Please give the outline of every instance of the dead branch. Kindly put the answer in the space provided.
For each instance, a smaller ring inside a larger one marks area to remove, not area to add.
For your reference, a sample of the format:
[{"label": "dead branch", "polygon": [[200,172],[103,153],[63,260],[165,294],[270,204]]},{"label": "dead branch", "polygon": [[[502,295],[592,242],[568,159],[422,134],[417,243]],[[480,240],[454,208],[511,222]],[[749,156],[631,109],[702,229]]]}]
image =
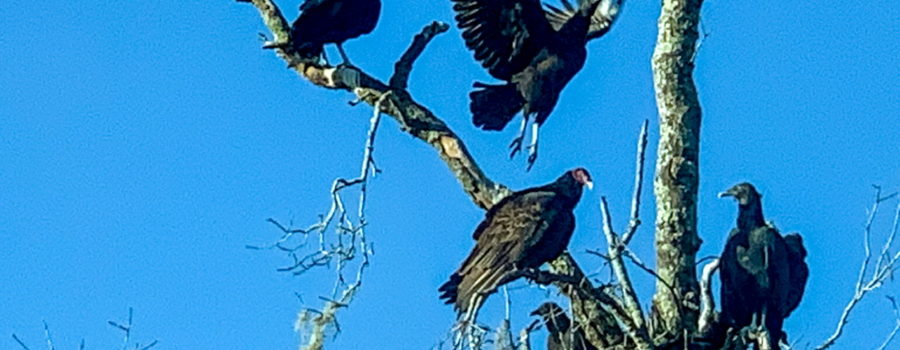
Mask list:
[{"label": "dead branch", "polygon": [[642,124],[638,139],[635,166],[635,172],[633,188],[633,193],[631,205],[631,213],[628,227],[622,236],[622,245],[627,246],[641,223],[640,218],[640,212],[641,196],[644,173],[645,155],[646,149],[648,142],[648,129],[649,121],[645,119]]},{"label": "dead branch", "polygon": [[706,334],[710,329],[716,318],[715,303],[711,286],[713,273],[719,268],[719,259],[715,259],[705,265],[702,271],[700,284],[701,298],[701,310],[698,325],[699,334]]},{"label": "dead branch", "polygon": [[652,348],[652,342],[647,331],[646,323],[644,319],[640,304],[629,277],[623,261],[621,252],[624,247],[619,240],[618,235],[612,229],[611,217],[608,209],[608,205],[605,197],[601,197],[600,207],[603,218],[603,231],[606,237],[608,244],[608,250],[610,261],[622,291],[625,307],[628,314],[629,323],[633,326],[631,330],[630,335],[639,349],[648,349]]},{"label": "dead branch", "polygon": [[381,107],[382,111],[399,122],[403,130],[415,137],[433,146],[460,182],[464,190],[479,207],[487,209],[511,192],[504,186],[493,182],[485,175],[470,154],[461,139],[442,121],[429,110],[412,99],[408,92],[399,88],[405,86],[413,63],[430,40],[448,28],[446,24],[435,22],[425,27],[407,51],[395,65],[398,69],[391,80],[391,86],[376,79],[357,68],[346,66],[331,67],[305,61],[288,45],[282,45],[289,41],[289,25],[272,0],[241,0],[253,4],[258,10],[265,24],[273,34],[275,44],[270,44],[278,57],[286,61],[289,67],[314,84],[324,88],[345,90],[356,94],[359,100],[374,106],[379,97],[389,91],[395,91],[389,102]]},{"label": "dead branch", "polygon": [[864,250],[865,254],[858,274],[853,296],[843,310],[833,334],[819,345],[815,350],[824,350],[833,345],[842,334],[851,312],[867,294],[881,287],[884,283],[898,268],[898,260],[900,260],[900,251],[891,256],[890,252],[900,224],[900,204],[898,204],[894,217],[892,229],[882,248],[874,265],[869,269],[872,258],[871,239],[872,225],[879,210],[880,204],[894,197],[897,193],[886,196],[882,196],[880,187],[875,186],[875,197],[869,212],[863,232]]}]

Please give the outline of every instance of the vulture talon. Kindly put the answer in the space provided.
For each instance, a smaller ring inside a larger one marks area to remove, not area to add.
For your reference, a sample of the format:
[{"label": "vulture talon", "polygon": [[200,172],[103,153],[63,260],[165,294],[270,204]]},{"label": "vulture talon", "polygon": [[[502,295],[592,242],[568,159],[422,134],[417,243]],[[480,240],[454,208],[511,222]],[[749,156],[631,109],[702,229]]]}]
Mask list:
[{"label": "vulture talon", "polygon": [[514,158],[515,155],[521,151],[522,147],[523,139],[524,137],[520,135],[520,136],[515,138],[511,143],[509,147],[512,150],[510,154],[510,159]]},{"label": "vulture talon", "polygon": [[527,161],[528,165],[527,166],[527,171],[530,171],[536,161],[537,157],[537,147],[536,145],[532,145],[528,147],[529,155]]}]

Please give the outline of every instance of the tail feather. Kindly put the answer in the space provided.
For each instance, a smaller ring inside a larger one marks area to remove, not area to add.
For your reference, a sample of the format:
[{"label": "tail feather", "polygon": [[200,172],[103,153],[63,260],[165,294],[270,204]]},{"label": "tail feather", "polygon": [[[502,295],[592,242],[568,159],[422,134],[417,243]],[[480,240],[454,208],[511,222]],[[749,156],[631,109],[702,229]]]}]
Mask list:
[{"label": "tail feather", "polygon": [[470,93],[470,110],[473,116],[473,123],[478,127],[487,130],[502,130],[523,107],[525,102],[517,90],[515,84],[492,85],[476,82],[473,86],[477,89]]}]

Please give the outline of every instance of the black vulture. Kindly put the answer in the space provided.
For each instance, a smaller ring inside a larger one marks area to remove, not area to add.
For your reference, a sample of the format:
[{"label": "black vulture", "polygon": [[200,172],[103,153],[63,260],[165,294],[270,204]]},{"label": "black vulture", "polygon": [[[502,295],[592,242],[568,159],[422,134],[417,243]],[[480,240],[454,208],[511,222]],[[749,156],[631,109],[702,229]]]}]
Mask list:
[{"label": "black vulture", "polygon": [[458,26],[468,48],[494,78],[505,81],[501,84],[474,83],[475,90],[470,93],[470,108],[475,125],[486,130],[502,130],[521,109],[524,118],[518,135],[511,144],[511,157],[521,150],[528,123],[533,122],[528,164],[530,169],[537,156],[538,130],[551,113],[563,88],[583,67],[586,57],[586,42],[605,34],[617,17],[623,0],[578,0],[579,5],[576,9],[568,0],[564,0],[562,9],[547,5],[546,11],[539,0],[452,0]]},{"label": "black vulture", "polygon": [[300,6],[301,14],[293,23],[291,29],[291,41],[297,53],[306,58],[317,59],[323,55],[324,49],[324,44],[335,43],[345,64],[351,64],[342,46],[343,42],[371,32],[377,24],[381,8],[381,0],[305,0]]},{"label": "black vulture", "polygon": [[547,340],[547,350],[596,350],[598,349],[588,342],[582,329],[576,326],[573,328],[572,323],[562,308],[558,305],[552,302],[546,302],[530,314],[542,317],[549,334]]},{"label": "black vulture", "polygon": [[474,231],[475,246],[461,266],[439,290],[441,299],[446,299],[447,304],[453,303],[460,320],[474,321],[485,298],[500,286],[518,278],[524,270],[533,269],[559,256],[567,247],[575,226],[573,210],[580,199],[583,186],[592,187],[590,175],[584,168],[579,168],[568,171],[551,184],[518,191],[504,198],[488,210],[484,219]]},{"label": "black vulture", "polygon": [[739,183],[718,196],[732,196],[739,204],[737,227],[731,231],[720,259],[721,288],[720,293],[721,311],[720,320],[727,326],[739,331],[746,327],[764,325],[769,333],[769,343],[774,349],[783,337],[782,329],[783,321],[798,305],[804,290],[809,271],[804,259],[806,255],[800,236],[795,234],[782,237],[775,227],[765,222],[761,205],[761,196],[750,183]]}]

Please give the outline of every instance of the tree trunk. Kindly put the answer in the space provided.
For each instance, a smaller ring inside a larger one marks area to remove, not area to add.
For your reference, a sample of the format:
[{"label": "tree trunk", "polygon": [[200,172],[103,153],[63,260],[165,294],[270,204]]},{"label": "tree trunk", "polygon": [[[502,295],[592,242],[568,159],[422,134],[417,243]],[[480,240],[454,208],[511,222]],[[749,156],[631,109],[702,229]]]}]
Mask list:
[{"label": "tree trunk", "polygon": [[696,231],[696,203],[699,177],[698,168],[699,136],[701,121],[701,110],[692,76],[702,0],[663,0],[661,13],[658,23],[659,29],[657,43],[652,60],[656,98],[659,113],[660,135],[654,190],[657,206],[655,242],[657,253],[657,267],[660,278],[653,301],[654,333],[678,336],[684,332],[695,333],[698,315],[698,286],[695,268],[696,253],[701,242]]}]

